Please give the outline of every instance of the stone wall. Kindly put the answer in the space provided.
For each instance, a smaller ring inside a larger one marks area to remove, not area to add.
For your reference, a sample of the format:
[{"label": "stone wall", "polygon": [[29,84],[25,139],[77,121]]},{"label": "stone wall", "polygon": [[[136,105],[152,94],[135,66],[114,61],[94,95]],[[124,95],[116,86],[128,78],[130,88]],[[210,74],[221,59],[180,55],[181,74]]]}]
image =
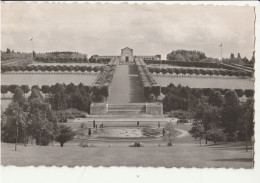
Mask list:
[{"label": "stone wall", "polygon": [[108,104],[104,103],[92,103],[90,107],[90,114],[93,115],[97,115],[106,114],[108,109]]},{"label": "stone wall", "polygon": [[146,114],[155,115],[163,115],[163,105],[160,103],[147,103],[146,106]]}]

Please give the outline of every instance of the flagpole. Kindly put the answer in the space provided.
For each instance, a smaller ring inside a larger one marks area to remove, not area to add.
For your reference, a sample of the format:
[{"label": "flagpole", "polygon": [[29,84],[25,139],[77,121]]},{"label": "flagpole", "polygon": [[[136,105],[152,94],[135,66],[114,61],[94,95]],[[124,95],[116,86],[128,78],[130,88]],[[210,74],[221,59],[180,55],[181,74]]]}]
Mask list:
[{"label": "flagpole", "polygon": [[32,54],[32,59],[33,57],[33,50],[34,52],[33,47],[33,36],[30,40],[31,44]]},{"label": "flagpole", "polygon": [[223,58],[222,55],[222,44],[221,46],[221,63]]},{"label": "flagpole", "polygon": [[221,50],[220,49],[221,53],[221,62],[220,60],[221,64],[223,59],[222,54],[222,46],[223,46],[221,42],[220,48]]}]

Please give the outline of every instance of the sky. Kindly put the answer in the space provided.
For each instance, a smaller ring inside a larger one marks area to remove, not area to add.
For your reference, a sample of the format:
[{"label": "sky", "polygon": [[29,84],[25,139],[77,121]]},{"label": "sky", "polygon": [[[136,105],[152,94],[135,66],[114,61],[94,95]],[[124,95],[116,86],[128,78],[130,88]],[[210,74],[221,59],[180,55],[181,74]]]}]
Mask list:
[{"label": "sky", "polygon": [[[1,20],[1,49],[5,50],[9,48],[16,51],[29,52],[33,49],[37,52],[66,51],[74,51],[87,54],[89,57],[94,54],[103,55],[120,55],[120,50],[125,47],[129,47],[134,49],[134,55],[150,55],[161,54],[163,59],[173,50],[181,49],[190,50],[198,50],[204,52],[208,57],[221,58],[221,53],[219,45],[222,43],[223,47],[223,57],[229,57],[231,52],[237,55],[238,51],[243,58],[245,56],[250,59],[254,50],[254,24],[255,18],[254,7],[248,6],[225,6],[203,5],[173,5],[155,4],[151,5],[139,4],[79,4],[75,3],[71,4],[49,3],[23,3],[2,3]],[[33,38],[32,42],[29,40]]]}]

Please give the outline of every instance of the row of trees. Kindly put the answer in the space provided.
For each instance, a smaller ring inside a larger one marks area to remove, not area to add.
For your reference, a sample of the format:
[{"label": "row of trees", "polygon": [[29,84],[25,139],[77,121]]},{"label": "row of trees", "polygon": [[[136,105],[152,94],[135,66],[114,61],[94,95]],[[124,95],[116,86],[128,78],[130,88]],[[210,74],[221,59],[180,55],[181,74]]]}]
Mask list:
[{"label": "row of trees", "polygon": [[215,75],[220,76],[218,75],[224,76],[228,75],[229,76],[246,77],[244,76],[252,77],[252,73],[250,72],[241,71],[229,70],[211,70],[201,69],[197,69],[187,68],[189,69],[183,68],[163,68],[153,67],[149,67],[149,71],[152,73],[154,73],[154,72],[158,74],[160,73],[167,74],[165,73],[174,74],[172,73],[179,74],[188,74],[193,75],[191,74],[202,75]]},{"label": "row of trees", "polygon": [[153,77],[149,71],[149,70],[146,65],[139,65],[138,68],[138,72],[139,78],[141,81],[143,85],[144,89],[144,96],[147,102],[152,102],[156,96],[156,99],[160,94],[160,87]]},{"label": "row of trees", "polygon": [[216,68],[220,69],[237,70],[241,70],[228,65],[219,63],[203,62],[187,62],[177,61],[165,60],[156,61],[150,60],[145,60],[143,61],[147,64],[162,64],[178,66],[183,67],[192,67],[209,68]]},{"label": "row of trees", "polygon": [[[180,85],[176,86],[173,84],[171,84],[166,87],[162,88],[161,87],[161,91],[165,96],[165,97],[163,101],[164,108],[163,108],[165,112],[168,112],[172,110],[192,110],[192,107],[198,104],[199,101],[203,98],[208,97],[209,99],[208,103],[215,103],[210,101],[215,100],[214,97],[217,98],[222,98],[223,95],[227,95],[225,94],[230,91],[234,91],[237,96],[240,97],[244,96],[244,95],[248,98],[252,98],[254,95],[254,90],[248,89],[245,90],[239,89],[232,90],[228,89],[221,89],[215,88],[217,89],[209,88],[202,88],[204,89],[196,88],[184,87]],[[211,95],[215,93],[219,94],[218,95],[218,96]]]},{"label": "row of trees", "polygon": [[[166,87],[162,89],[162,93],[164,93],[165,97],[163,100],[163,108],[164,112],[169,112],[173,110],[184,110],[186,111],[191,109],[193,105],[194,106],[197,105],[199,99],[201,99],[202,95],[203,95],[202,90],[194,89],[192,89],[188,87],[183,87],[180,85],[176,86],[173,84],[171,84]],[[205,93],[206,94],[207,94],[206,90]]]},{"label": "row of trees", "polygon": [[113,65],[109,65],[105,67],[104,68],[101,72],[100,75],[95,84],[98,85],[102,85],[109,86],[109,85],[112,81],[114,73],[115,73],[116,68],[117,67]]},{"label": "row of trees", "polygon": [[48,85],[43,85],[40,87],[37,85],[32,86],[31,88],[27,85],[20,85],[22,86],[14,85],[1,85],[1,92],[4,96],[9,90],[12,93],[14,93],[18,87],[23,91],[24,94],[28,93],[34,89],[41,91],[44,95],[44,99],[50,104],[53,110],[64,110],[74,108],[80,111],[90,112],[90,105],[92,101],[97,102],[101,102],[105,101],[109,94],[109,89],[108,85],[104,85],[86,86],[81,83],[79,85],[75,85],[72,83],[67,85],[58,83],[50,86]]},{"label": "row of trees", "polygon": [[[26,145],[29,141],[29,136],[31,140],[32,139],[36,139],[36,145],[48,145],[52,141],[56,140],[61,143],[61,147],[67,141],[72,139],[74,135],[72,129],[66,126],[58,124],[58,119],[51,109],[49,104],[45,101],[43,96],[41,95],[40,90],[34,87],[30,95],[27,100],[24,96],[23,90],[21,88],[17,87],[14,92],[12,101],[2,115],[1,128],[1,137],[2,141],[6,142],[15,143],[24,143],[26,147]],[[16,151],[16,145],[15,148]]]},{"label": "row of trees", "polygon": [[6,62],[10,60],[17,59],[25,59],[32,58],[32,54],[31,53],[27,53],[15,52],[15,51],[8,48],[7,49],[6,51],[1,51],[1,62],[4,62],[2,61]]},{"label": "row of trees", "polygon": [[86,58],[59,58],[55,57],[57,58],[53,57],[42,57],[36,56],[35,59],[35,61],[37,61],[49,63],[72,63],[70,62],[77,63],[87,63],[88,61],[88,59]]},{"label": "row of trees", "polygon": [[1,69],[2,72],[15,71],[43,71],[41,72],[48,71],[79,71],[83,72],[87,71],[89,72],[93,71],[96,72],[101,71],[106,67],[104,66],[93,66],[95,67],[90,66],[68,65],[28,65],[26,66],[2,66]]},{"label": "row of trees", "polygon": [[109,63],[111,59],[109,58],[95,58],[92,56],[89,60],[90,63],[97,63],[108,64]]}]

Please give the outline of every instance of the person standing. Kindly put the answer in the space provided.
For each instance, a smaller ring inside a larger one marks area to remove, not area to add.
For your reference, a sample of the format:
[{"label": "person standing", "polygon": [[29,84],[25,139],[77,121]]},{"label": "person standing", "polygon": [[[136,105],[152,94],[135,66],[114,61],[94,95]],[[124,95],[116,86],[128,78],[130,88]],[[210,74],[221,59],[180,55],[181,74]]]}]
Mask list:
[{"label": "person standing", "polygon": [[165,131],[163,127],[163,137],[165,135]]},{"label": "person standing", "polygon": [[95,124],[95,120],[93,120],[93,127],[94,129],[96,125]]},{"label": "person standing", "polygon": [[137,126],[139,126],[139,121],[137,121]]},{"label": "person standing", "polygon": [[89,128],[88,132],[88,136],[91,137],[91,128]]},{"label": "person standing", "polygon": [[158,122],[158,128],[160,128],[160,122]]}]

